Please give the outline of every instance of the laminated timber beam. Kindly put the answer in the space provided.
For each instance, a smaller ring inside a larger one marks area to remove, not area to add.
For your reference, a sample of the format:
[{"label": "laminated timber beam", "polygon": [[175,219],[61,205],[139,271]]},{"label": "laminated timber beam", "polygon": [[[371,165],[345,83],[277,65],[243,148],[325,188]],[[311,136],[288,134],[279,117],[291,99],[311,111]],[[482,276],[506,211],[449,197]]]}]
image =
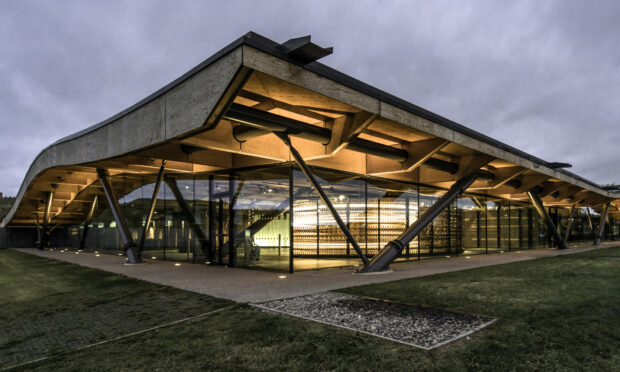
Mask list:
[{"label": "laminated timber beam", "polygon": [[[491,172],[479,170],[479,163],[488,163],[488,155],[478,154],[462,157],[458,164],[432,157],[438,151],[450,142],[442,139],[434,139],[426,141],[416,141],[402,145],[406,148],[401,148],[389,146],[356,137],[360,127],[364,127],[364,123],[349,126],[356,129],[348,129],[346,149],[366,154],[370,157],[377,157],[400,164],[394,169],[389,169],[388,172],[408,172],[420,166],[451,174],[456,176],[447,181],[451,183],[474,169],[478,169],[479,174],[478,179],[492,181],[496,178]],[[254,138],[273,133],[282,139],[282,135],[298,137],[328,146],[332,141],[334,136],[332,130],[302,122],[238,104],[233,104],[223,117],[228,120],[242,124],[231,129],[236,140],[242,143]],[[521,187],[521,182],[512,178],[507,180],[503,184],[516,188]],[[370,117],[363,116],[358,121],[366,122],[373,119]],[[380,172],[386,172],[385,168]]]},{"label": "laminated timber beam", "polygon": [[141,262],[139,259],[139,255],[137,251],[137,246],[134,242],[123,214],[118,201],[116,198],[109,179],[108,173],[104,169],[98,168],[97,171],[99,178],[106,196],[110,210],[116,222],[120,236],[124,244],[124,251],[129,264],[137,264]]},{"label": "laminated timber beam", "polygon": [[599,225],[598,230],[594,244],[595,246],[599,246],[603,238],[605,229],[605,225],[607,221],[607,217],[609,212],[610,204],[612,203],[608,202],[604,205],[602,212]]},{"label": "laminated timber beam", "polygon": [[412,240],[446,208],[461,194],[470,186],[475,182],[478,176],[478,172],[474,171],[459,180],[440,198],[421,216],[396,239],[391,241],[376,255],[372,259],[369,264],[360,270],[361,273],[367,273],[380,272],[388,270],[390,264],[396,259],[411,240]]},{"label": "laminated timber beam", "polygon": [[363,261],[365,267],[369,264],[369,260],[363,253],[360,247],[344,222],[334,207],[318,181],[316,179],[299,153],[292,144],[288,135],[283,133],[276,133],[278,136],[289,148],[293,157],[306,177],[317,192],[324,203],[332,215],[338,225],[345,235],[348,241]]},{"label": "laminated timber beam", "polygon": [[564,240],[561,236],[547,211],[544,206],[543,202],[539,195],[537,190],[532,189],[527,192],[527,194],[530,200],[540,216],[545,222],[549,230],[553,235],[558,245],[558,249],[568,249]]},{"label": "laminated timber beam", "polygon": [[206,257],[210,257],[209,252],[210,242],[207,236],[198,223],[197,224],[194,215],[178,187],[177,183],[175,179],[170,177],[165,177],[165,181],[171,190],[185,218],[190,225],[195,234],[199,240],[201,249]]}]

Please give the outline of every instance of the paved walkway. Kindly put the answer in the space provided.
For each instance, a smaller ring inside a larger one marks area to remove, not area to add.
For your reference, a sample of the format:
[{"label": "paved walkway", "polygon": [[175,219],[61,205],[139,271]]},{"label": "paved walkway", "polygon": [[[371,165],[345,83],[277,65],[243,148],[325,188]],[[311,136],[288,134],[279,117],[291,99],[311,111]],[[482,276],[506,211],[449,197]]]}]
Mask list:
[{"label": "paved walkway", "polygon": [[[241,302],[259,302],[292,297],[366,284],[386,282],[404,279],[507,263],[581,252],[599,248],[591,245],[572,246],[569,250],[561,251],[554,249],[541,249],[461,257],[438,259],[431,259],[393,264],[391,273],[367,275],[354,274],[352,269],[331,269],[284,274],[255,270],[241,269],[185,263],[180,264],[168,261],[149,261],[145,265],[124,266],[125,258],[120,256],[104,255],[96,256],[92,253],[70,251],[62,252],[58,250],[17,249],[20,251],[48,258],[60,260],[116,273],[151,282],[170,286],[186,290]],[[600,247],[617,246],[619,242],[605,242]]]}]

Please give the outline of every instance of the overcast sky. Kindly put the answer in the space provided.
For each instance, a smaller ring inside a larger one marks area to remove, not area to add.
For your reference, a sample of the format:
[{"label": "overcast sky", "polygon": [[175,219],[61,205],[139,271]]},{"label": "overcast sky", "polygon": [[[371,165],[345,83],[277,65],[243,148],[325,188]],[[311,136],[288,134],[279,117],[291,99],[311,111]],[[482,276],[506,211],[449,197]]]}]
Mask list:
[{"label": "overcast sky", "polygon": [[334,46],[334,53],[321,62],[404,99],[544,159],[573,163],[573,172],[600,183],[620,182],[620,1],[453,1],[281,1],[48,1],[0,1],[0,193],[15,195],[32,161],[43,148],[58,139],[106,119],[167,84],[238,37],[251,30],[279,42],[310,33],[319,46]]}]

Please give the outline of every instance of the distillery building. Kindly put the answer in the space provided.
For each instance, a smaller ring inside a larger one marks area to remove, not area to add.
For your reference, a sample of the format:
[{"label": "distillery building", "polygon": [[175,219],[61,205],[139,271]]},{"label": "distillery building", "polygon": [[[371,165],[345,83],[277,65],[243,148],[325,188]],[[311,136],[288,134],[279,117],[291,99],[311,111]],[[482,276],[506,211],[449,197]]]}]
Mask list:
[{"label": "distillery building", "polygon": [[29,245],[47,248],[78,249],[126,255],[129,264],[155,259],[184,260],[237,267],[253,267],[290,272],[317,268],[353,266],[366,273],[386,270],[393,262],[548,247],[566,249],[569,242],[599,242],[619,236],[620,193],[610,187],[604,187],[565,170],[570,164],[542,160],[398,98],[317,62],[333,50],[313,44],[308,36],[279,43],[249,32],[159,91],[105,121],[60,140],[44,149],[30,166],[15,201],[1,223],[0,243],[6,247]]}]

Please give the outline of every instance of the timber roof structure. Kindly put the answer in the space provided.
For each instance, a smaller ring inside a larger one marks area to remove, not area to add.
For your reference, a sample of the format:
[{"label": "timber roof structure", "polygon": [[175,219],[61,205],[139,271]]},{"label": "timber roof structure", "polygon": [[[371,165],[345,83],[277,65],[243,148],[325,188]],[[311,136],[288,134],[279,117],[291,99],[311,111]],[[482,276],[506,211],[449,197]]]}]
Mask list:
[{"label": "timber roof structure", "polygon": [[55,195],[49,210],[51,226],[66,226],[83,223],[94,195],[103,195],[96,169],[107,169],[116,195],[121,196],[147,183],[153,183],[164,160],[168,174],[181,178],[213,172],[292,163],[290,149],[276,133],[288,133],[292,143],[309,165],[388,180],[413,182],[431,186],[440,193],[469,172],[480,169],[481,175],[467,191],[494,198],[527,202],[527,191],[535,187],[546,205],[599,207],[611,201],[610,214],[620,218],[620,194],[563,169],[564,164],[545,161],[366,84],[316,61],[332,51],[311,43],[309,37],[299,38],[280,44],[250,31],[176,80],[136,104],[104,121],[60,140],[42,150],[30,166],[11,209],[0,225],[11,227],[31,227],[43,219],[47,196],[51,191]]}]

